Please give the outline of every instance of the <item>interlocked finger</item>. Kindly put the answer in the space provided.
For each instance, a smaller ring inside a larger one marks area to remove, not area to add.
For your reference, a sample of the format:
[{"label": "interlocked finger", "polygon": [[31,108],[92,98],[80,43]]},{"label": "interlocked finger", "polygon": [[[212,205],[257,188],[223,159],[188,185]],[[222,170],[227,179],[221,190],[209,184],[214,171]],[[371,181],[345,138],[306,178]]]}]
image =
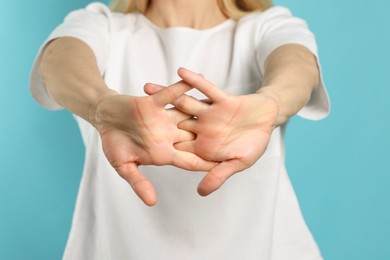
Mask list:
[{"label": "interlocked finger", "polygon": [[172,164],[177,167],[187,170],[194,171],[209,171],[217,165],[217,163],[215,162],[211,162],[207,161],[192,153],[176,150],[174,156],[173,162]]},{"label": "interlocked finger", "polygon": [[[198,116],[213,102],[209,99],[202,100],[198,100],[191,96],[184,94],[176,99],[176,100],[172,102],[172,105],[184,112],[190,115],[197,116]],[[166,87],[157,84],[151,83],[149,83],[144,86],[144,90],[146,94],[151,95],[153,95],[164,90]]]},{"label": "interlocked finger", "polygon": [[203,77],[196,73],[186,69],[182,68],[181,67],[178,71],[178,75],[186,82],[194,88],[195,88],[201,92],[209,98],[214,102],[218,102],[226,98],[226,93],[207,80]]},{"label": "interlocked finger", "polygon": [[176,138],[175,143],[178,143],[192,141],[196,139],[196,134],[195,134],[192,132],[187,131],[178,129],[178,132]]},{"label": "interlocked finger", "polygon": [[177,124],[182,121],[189,119],[190,119],[194,116],[190,115],[189,115],[175,108],[171,108],[167,109],[167,110],[169,114],[170,112],[171,116],[175,119],[176,124]]},{"label": "interlocked finger", "polygon": [[206,103],[196,99],[193,97],[186,95],[182,95],[176,100],[172,103],[175,107],[187,114],[199,117],[202,113],[204,111],[210,106]]},{"label": "interlocked finger", "polygon": [[195,153],[195,151],[194,146],[195,142],[191,140],[192,141],[188,141],[178,142],[174,144],[175,149],[187,152],[194,153]]},{"label": "interlocked finger", "polygon": [[178,124],[178,128],[184,130],[195,133],[197,133],[197,120],[192,118],[183,121]]},{"label": "interlocked finger", "polygon": [[[171,104],[176,100],[182,95],[191,89],[193,88],[188,84],[182,81],[180,81],[170,86],[165,88],[153,95],[153,98],[155,102],[158,106],[164,107],[169,104]],[[145,89],[147,88],[146,86]]]},{"label": "interlocked finger", "polygon": [[164,88],[165,90],[165,86],[163,86],[158,84],[152,83],[148,83],[144,85],[144,92],[149,95],[153,95],[163,90]]}]

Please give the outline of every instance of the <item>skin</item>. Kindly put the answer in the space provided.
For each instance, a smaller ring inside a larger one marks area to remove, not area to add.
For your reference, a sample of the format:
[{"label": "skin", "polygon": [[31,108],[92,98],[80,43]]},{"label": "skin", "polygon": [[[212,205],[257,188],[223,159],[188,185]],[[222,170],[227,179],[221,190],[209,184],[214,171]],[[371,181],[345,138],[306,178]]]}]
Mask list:
[{"label": "skin", "polygon": [[207,29],[217,25],[228,19],[221,11],[216,0],[153,0],[145,13],[145,16],[158,26],[163,28],[174,27],[188,27],[196,29]]},{"label": "skin", "polygon": [[[278,108],[275,102],[270,98],[259,94],[243,95],[238,96],[226,93],[205,79],[193,72],[184,69],[180,69],[179,74],[183,79],[207,96],[211,102],[209,104],[195,100],[189,97],[186,99],[182,98],[175,103],[176,107],[186,113],[196,116],[196,119],[192,118],[179,123],[179,128],[185,130],[196,133],[198,137],[194,140],[186,141],[175,144],[177,149],[197,154],[207,160],[220,162],[217,166],[210,170],[198,186],[198,194],[205,196],[216,190],[231,176],[253,165],[261,156],[265,151],[269,141],[272,131],[275,127],[278,114]],[[147,87],[150,94],[157,90],[157,86],[152,86],[148,85]]]},{"label": "skin", "polygon": [[175,109],[165,110],[165,105],[172,102],[191,88],[188,84],[175,84],[152,96],[138,97],[118,94],[107,86],[100,75],[93,52],[85,43],[77,39],[69,37],[63,37],[52,42],[45,51],[40,66],[40,70],[47,89],[50,95],[62,106],[73,113],[83,118],[96,128],[101,137],[103,151],[109,162],[122,178],[126,180],[145,204],[151,206],[156,204],[157,196],[152,184],[138,169],[138,164],[151,165],[173,165],[190,171],[207,171],[213,168],[216,164],[215,162],[207,162],[196,155],[188,152],[176,150],[173,143],[194,140],[194,134],[178,128],[177,124],[181,121],[191,117]]},{"label": "skin", "polygon": [[[121,177],[125,179],[146,205],[153,206],[157,201],[157,196],[152,184],[138,169],[138,164],[151,165],[173,165],[187,170],[208,172],[198,187],[199,194],[205,196],[219,188],[229,177],[249,167],[260,158],[266,149],[273,129],[285,122],[305,104],[318,81],[318,70],[314,56],[304,47],[297,45],[288,45],[280,47],[271,54],[265,63],[265,82],[258,92],[251,95],[231,95],[222,91],[200,75],[181,68],[178,73],[183,80],[167,87],[150,84],[145,84],[145,92],[151,96],[137,97],[120,94],[110,89],[103,80],[98,69],[95,56],[89,46],[76,38],[64,37],[53,41],[46,47],[40,66],[40,72],[50,95],[63,107],[86,120],[96,128],[101,138],[104,152],[109,162]],[[158,26],[163,27],[185,26],[200,29],[210,28],[226,20],[215,1],[207,0],[154,0],[145,15]],[[183,94],[194,86],[210,98],[210,102],[201,102]],[[176,108],[166,110],[164,106],[170,103]]]},{"label": "skin", "polygon": [[[208,195],[221,187],[226,180],[235,174],[252,166],[266,151],[273,129],[285,123],[290,117],[294,115],[305,105],[318,81],[319,75],[315,57],[303,46],[290,44],[283,46],[275,50],[268,58],[265,65],[265,78],[264,85],[256,93],[247,95],[232,95],[225,92],[197,73],[182,68],[178,69],[178,75],[188,84],[197,89],[209,98],[208,102],[202,102],[185,95],[173,102],[175,107],[188,114],[193,115],[197,119],[191,118],[179,123],[179,128],[197,134],[196,139],[175,144],[177,149],[197,154],[205,160],[220,162],[203,179],[198,186],[198,193],[203,196]],[[154,84],[146,84],[145,89],[146,93],[151,94],[159,93],[165,87]]]}]

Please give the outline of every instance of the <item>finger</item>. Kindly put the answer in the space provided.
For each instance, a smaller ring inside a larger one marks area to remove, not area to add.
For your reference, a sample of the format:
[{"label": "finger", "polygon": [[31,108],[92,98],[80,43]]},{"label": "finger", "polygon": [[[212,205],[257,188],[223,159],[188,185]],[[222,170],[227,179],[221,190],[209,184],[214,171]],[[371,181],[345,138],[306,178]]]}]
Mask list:
[{"label": "finger", "polygon": [[192,141],[196,139],[196,134],[193,133],[188,131],[182,130],[179,129],[176,138],[175,143],[185,142],[190,141]]},{"label": "finger", "polygon": [[213,102],[209,99],[202,99],[201,101],[206,104],[207,104],[211,105],[212,103]]},{"label": "finger", "polygon": [[[190,96],[186,95],[182,95],[172,102],[172,103],[175,107],[179,109],[185,113],[196,116],[200,115],[202,111],[204,111],[208,106],[211,102],[209,99],[202,100],[200,101]],[[157,84],[152,83],[149,83],[145,84],[144,89],[145,93],[149,95],[153,95],[165,89],[165,87]]]},{"label": "finger", "polygon": [[138,168],[137,164],[135,162],[131,162],[122,165],[116,168],[116,170],[120,176],[126,180],[131,186],[134,191],[138,196],[146,205],[150,206],[154,206],[157,200],[157,196],[154,188],[152,184],[146,177],[142,175]]},{"label": "finger", "polygon": [[192,118],[180,122],[179,124],[178,122],[178,128],[184,130],[195,133],[197,133],[197,120]]},{"label": "finger", "polygon": [[188,84],[182,81],[180,81],[176,83],[165,88],[153,95],[154,100],[157,105],[163,107],[164,107],[168,104],[171,104],[182,95],[186,92],[193,88]]},{"label": "finger", "polygon": [[202,180],[199,184],[197,189],[199,194],[202,196],[206,196],[210,194],[218,189],[223,185],[226,180],[236,173],[240,172],[246,168],[238,159],[233,159],[226,161],[222,162],[210,171]]},{"label": "finger", "polygon": [[193,87],[197,89],[204,94],[214,102],[217,102],[222,100],[226,97],[226,93],[222,90],[215,86],[210,82],[198,74],[184,68],[179,68],[178,73],[179,76],[186,82]]},{"label": "finger", "polygon": [[172,164],[177,167],[187,170],[194,171],[209,171],[214,168],[217,164],[216,162],[211,162],[207,161],[192,153],[176,150],[175,149],[174,156],[175,154]]},{"label": "finger", "polygon": [[159,92],[164,89],[166,88],[164,86],[152,83],[148,83],[144,85],[144,92],[149,95],[153,95]]},{"label": "finger", "polygon": [[190,140],[192,141],[188,141],[178,142],[174,144],[175,149],[182,151],[193,153],[195,153],[194,145],[194,141]]},{"label": "finger", "polygon": [[181,95],[177,100],[172,103],[174,106],[182,111],[187,114],[195,116],[200,116],[208,107],[210,105],[204,102],[187,95]]},{"label": "finger", "polygon": [[175,119],[176,124],[177,124],[182,121],[189,119],[193,117],[192,115],[189,115],[175,108],[171,108],[167,109],[168,113]]}]

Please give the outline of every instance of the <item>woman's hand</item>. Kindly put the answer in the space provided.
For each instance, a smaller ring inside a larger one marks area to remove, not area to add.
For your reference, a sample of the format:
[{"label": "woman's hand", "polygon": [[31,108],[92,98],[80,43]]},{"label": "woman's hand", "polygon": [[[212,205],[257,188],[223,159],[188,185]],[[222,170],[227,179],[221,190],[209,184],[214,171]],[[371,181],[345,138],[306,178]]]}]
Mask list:
[{"label": "woman's hand", "polygon": [[152,96],[144,97],[134,97],[122,95],[110,95],[102,99],[96,106],[94,125],[100,134],[104,153],[110,163],[122,178],[128,182],[136,193],[148,206],[156,204],[156,193],[151,182],[138,171],[138,165],[173,165],[185,169],[195,171],[209,171],[216,163],[208,162],[187,151],[180,151],[175,149],[174,144],[178,142],[187,142],[195,139],[195,134],[176,127],[180,122],[190,117],[176,109],[165,109],[166,104],[171,103],[191,88],[185,84],[177,83]]},{"label": "woman's hand", "polygon": [[[180,129],[192,132],[197,135],[196,139],[176,143],[175,147],[180,150],[193,153],[209,161],[220,162],[217,166],[210,170],[198,186],[198,194],[205,196],[218,189],[232,175],[252,166],[265,152],[272,132],[275,127],[278,114],[278,106],[272,98],[258,94],[254,94],[238,96],[226,93],[196,73],[183,69],[178,70],[179,75],[184,81],[204,94],[209,98],[209,102],[202,102],[188,96],[184,95],[177,99],[173,104],[182,111],[195,117],[178,123]],[[146,92],[152,94],[161,91],[162,87],[157,85],[147,85]]]}]

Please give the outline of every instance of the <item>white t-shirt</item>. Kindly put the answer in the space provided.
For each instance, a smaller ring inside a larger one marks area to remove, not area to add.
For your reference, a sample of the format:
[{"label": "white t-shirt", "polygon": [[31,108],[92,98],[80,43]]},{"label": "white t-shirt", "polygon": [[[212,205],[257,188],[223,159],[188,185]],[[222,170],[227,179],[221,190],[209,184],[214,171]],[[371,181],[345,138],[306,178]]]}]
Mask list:
[{"label": "white t-shirt", "polygon": [[[274,130],[266,153],[249,169],[232,177],[217,191],[206,197],[197,195],[196,188],[205,173],[189,172],[170,166],[141,166],[140,170],[154,183],[158,197],[157,206],[151,207],[144,205],[131,188],[113,169],[104,156],[97,131],[85,121],[77,117],[86,149],[85,166],[77,201],[71,231],[63,259],[84,259],[179,260],[255,260],[286,259],[290,260],[321,259],[321,255],[302,217],[297,200],[286,173],[283,138],[284,126]],[[287,9],[282,7],[272,7],[266,11],[250,14],[238,21],[228,20],[210,29],[202,30],[180,27],[160,29],[141,14],[127,14],[113,13],[102,3],[92,3],[84,9],[70,13],[65,20],[49,37],[40,50],[31,74],[31,92],[38,102],[50,109],[61,108],[47,93],[37,69],[43,49],[48,41],[61,36],[73,36],[85,41],[95,53],[100,70],[108,86],[123,94],[144,96],[143,85],[147,82],[169,85],[180,80],[175,71],[182,66],[202,74],[216,85],[230,93],[237,94],[254,93],[262,84],[265,58],[276,48],[287,43],[303,44],[317,56],[316,41],[303,20],[293,17]],[[299,113],[301,117],[317,120],[326,116],[329,109],[327,93],[321,82],[314,92],[309,102]],[[204,97],[193,90],[192,95],[199,98]]]}]

